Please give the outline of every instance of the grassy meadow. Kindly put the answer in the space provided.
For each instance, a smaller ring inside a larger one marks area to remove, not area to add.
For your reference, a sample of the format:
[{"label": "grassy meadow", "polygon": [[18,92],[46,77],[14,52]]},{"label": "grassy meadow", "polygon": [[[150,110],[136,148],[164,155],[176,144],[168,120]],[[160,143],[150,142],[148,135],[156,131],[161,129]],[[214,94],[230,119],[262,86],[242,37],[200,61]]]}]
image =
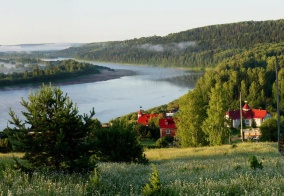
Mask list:
[{"label": "grassy meadow", "polygon": [[[146,156],[150,161],[150,165],[141,165],[121,163],[98,163],[97,176],[93,173],[84,175],[76,174],[50,173],[35,173],[31,176],[12,169],[12,154],[0,154],[0,195],[119,195],[123,196],[128,195],[142,195],[142,190],[144,185],[149,182],[151,172],[153,163],[157,168],[162,186],[163,194],[174,195],[280,195],[284,195],[284,157],[278,153],[276,143],[260,143],[240,143],[236,145],[226,145],[215,147],[183,148],[174,148],[152,149],[145,150]],[[263,168],[254,170],[250,166],[249,158],[253,155],[257,157],[258,161],[262,162]],[[21,156],[21,154],[15,154],[16,157]]]}]

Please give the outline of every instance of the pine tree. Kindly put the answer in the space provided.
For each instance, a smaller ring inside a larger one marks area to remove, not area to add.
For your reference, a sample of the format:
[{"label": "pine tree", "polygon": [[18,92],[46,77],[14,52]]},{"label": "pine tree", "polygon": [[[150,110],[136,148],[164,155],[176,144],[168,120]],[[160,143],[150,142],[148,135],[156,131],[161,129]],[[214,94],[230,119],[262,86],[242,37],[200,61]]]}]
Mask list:
[{"label": "pine tree", "polygon": [[146,184],[143,188],[142,193],[143,191],[143,195],[148,196],[152,196],[161,195],[162,188],[160,180],[158,171],[155,165],[153,165],[152,168],[153,172],[152,172],[149,180],[150,182]]},{"label": "pine tree", "polygon": [[25,111],[22,111],[25,120],[21,121],[17,115],[11,110],[10,111],[11,120],[9,122],[15,127],[7,129],[7,134],[15,150],[19,150],[25,152],[23,159],[25,159],[37,169],[44,169],[74,171],[79,171],[93,169],[95,164],[90,161],[91,156],[94,153],[91,141],[88,137],[94,127],[94,122],[91,118],[95,115],[94,109],[90,111],[90,116],[86,115],[79,115],[77,106],[73,104],[73,103],[65,93],[65,96],[59,88],[43,85],[39,90],[34,93],[32,91],[28,97],[29,101],[25,101],[22,97],[21,105],[25,107]]}]

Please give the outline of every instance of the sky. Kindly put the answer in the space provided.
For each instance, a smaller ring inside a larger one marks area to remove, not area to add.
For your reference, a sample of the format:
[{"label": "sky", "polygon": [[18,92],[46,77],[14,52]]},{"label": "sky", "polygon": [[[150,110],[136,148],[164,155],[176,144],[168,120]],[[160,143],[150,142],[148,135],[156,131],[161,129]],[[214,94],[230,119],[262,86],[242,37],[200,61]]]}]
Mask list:
[{"label": "sky", "polygon": [[0,45],[32,44],[47,43],[86,43],[110,41],[118,41],[151,36],[164,36],[169,34],[204,26],[245,21],[253,21],[276,20],[284,18],[284,0],[194,0],[0,0]]}]

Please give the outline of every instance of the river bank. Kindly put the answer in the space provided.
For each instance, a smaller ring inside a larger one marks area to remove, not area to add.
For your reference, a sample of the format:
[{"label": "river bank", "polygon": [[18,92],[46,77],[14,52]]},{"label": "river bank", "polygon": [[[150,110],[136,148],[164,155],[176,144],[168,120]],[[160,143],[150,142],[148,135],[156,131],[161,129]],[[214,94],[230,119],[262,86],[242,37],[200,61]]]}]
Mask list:
[{"label": "river bank", "polygon": [[53,82],[54,85],[59,86],[68,85],[79,84],[96,82],[103,81],[120,78],[126,76],[130,76],[135,75],[135,72],[131,70],[118,69],[114,70],[102,69],[99,74],[93,74],[70,79]]},{"label": "river bank", "polygon": [[[125,76],[129,76],[136,75],[135,71],[131,70],[121,69],[113,69],[111,70],[107,69],[101,69],[99,74],[92,74],[76,77],[77,78],[64,79],[51,82],[52,86],[62,86],[78,84],[91,83],[96,82],[105,81],[113,79],[117,79]],[[35,87],[37,88],[42,85],[40,84],[42,83],[28,83],[30,84],[17,85],[5,86],[0,88],[0,90],[10,90],[29,89]]]}]

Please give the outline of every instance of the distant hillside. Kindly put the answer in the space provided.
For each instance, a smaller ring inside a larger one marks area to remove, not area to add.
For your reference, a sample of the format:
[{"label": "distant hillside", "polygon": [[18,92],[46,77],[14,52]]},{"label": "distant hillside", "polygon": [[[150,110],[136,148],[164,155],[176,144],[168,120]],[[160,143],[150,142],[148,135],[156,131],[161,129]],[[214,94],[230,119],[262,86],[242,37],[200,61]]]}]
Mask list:
[{"label": "distant hillside", "polygon": [[73,57],[81,59],[90,60],[115,62],[141,64],[146,64],[162,66],[169,66],[195,68],[213,67],[225,59],[240,53],[245,49],[248,49],[258,44],[277,43],[284,42],[284,34],[279,32],[284,32],[284,19],[273,21],[258,21],[260,22],[251,21],[228,24],[215,25],[197,28],[167,35],[163,37],[159,36],[145,37],[130,40],[96,43],[91,43],[78,47],[74,47],[56,52],[54,55],[64,57]]}]

